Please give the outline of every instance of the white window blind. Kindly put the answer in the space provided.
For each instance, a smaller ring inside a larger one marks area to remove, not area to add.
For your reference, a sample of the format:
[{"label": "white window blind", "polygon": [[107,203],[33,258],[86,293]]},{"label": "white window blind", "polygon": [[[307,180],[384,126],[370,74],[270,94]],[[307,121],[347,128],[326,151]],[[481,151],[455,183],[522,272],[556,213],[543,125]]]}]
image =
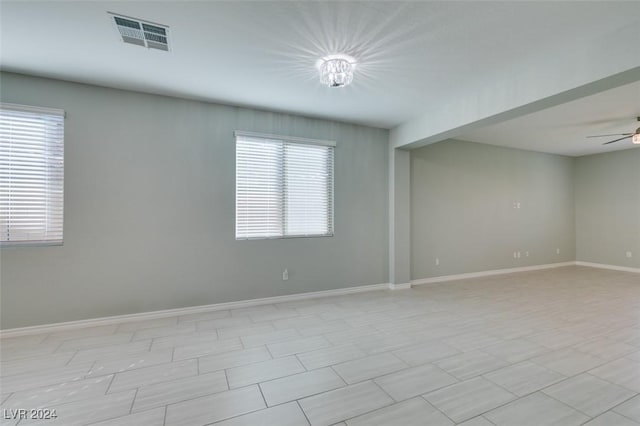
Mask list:
[{"label": "white window blind", "polygon": [[61,244],[63,239],[63,178],[64,112],[59,110],[4,104],[0,104],[0,244],[5,245],[28,243]]},{"label": "white window blind", "polygon": [[317,236],[333,236],[333,224],[334,144],[329,142],[236,132],[236,239],[248,239]]}]

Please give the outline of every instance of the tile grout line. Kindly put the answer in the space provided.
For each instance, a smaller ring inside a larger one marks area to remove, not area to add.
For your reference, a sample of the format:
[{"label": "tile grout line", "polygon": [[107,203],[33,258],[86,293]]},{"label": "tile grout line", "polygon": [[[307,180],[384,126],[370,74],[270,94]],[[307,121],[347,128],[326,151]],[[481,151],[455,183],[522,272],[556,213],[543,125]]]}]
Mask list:
[{"label": "tile grout line", "polygon": [[63,366],[68,367],[70,363],[71,365],[72,360],[75,358],[79,351],[77,350],[75,350],[73,354],[70,358],[65,364],[65,365]]},{"label": "tile grout line", "polygon": [[[351,417],[342,419],[332,424],[337,424],[342,422],[346,423],[347,421],[376,411],[382,409],[395,405],[397,402],[389,395],[376,383],[371,379],[367,380],[372,383],[376,386],[386,395],[387,395],[392,402],[381,406],[376,408],[359,414]],[[368,382],[367,381],[363,381],[355,384],[349,384],[349,386],[360,384]]]},{"label": "tile grout line", "polygon": [[[603,381],[608,383],[609,384],[629,391],[638,394],[640,394],[639,392],[633,389],[631,389],[625,386],[615,383],[603,378],[591,373],[591,369],[579,374],[586,374]],[[595,367],[598,368],[600,367]],[[577,376],[572,376],[575,377]]]},{"label": "tile grout line", "polygon": [[586,416],[591,419],[595,417],[590,415],[579,409],[575,408],[568,404],[556,398],[552,395],[550,395],[544,392],[540,391],[541,393],[566,407]]},{"label": "tile grout line", "polygon": [[[480,416],[484,417],[484,415],[492,411],[505,406],[509,404],[517,401],[525,397],[520,397],[516,395],[510,391],[495,383],[495,385],[516,398],[514,398],[501,404],[476,415],[469,419],[465,419],[458,423],[462,423],[476,417],[480,417]],[[428,395],[432,393],[446,388],[445,387],[421,395],[425,400],[435,407],[438,408],[436,405],[431,403],[426,397]],[[450,385],[446,387],[457,385],[464,382],[465,381]],[[478,378],[483,378],[481,375],[469,380],[472,380]],[[570,408],[573,408],[564,403],[563,404]],[[536,391],[526,396],[528,396],[539,391]],[[494,384],[491,380],[490,383]]]},{"label": "tile grout line", "polygon": [[290,402],[278,404],[271,407],[267,407],[260,409],[254,410],[247,412],[220,419],[213,422],[203,424],[203,426],[210,426],[214,425],[233,419],[239,418],[248,415],[256,413],[272,408],[278,407],[283,405],[292,403],[294,401],[290,401]]},{"label": "tile grout line", "polygon": [[134,406],[135,402],[136,399],[140,388],[139,387],[135,389],[134,397],[133,397],[130,408],[129,409],[129,414],[131,414]]},{"label": "tile grout line", "polygon": [[[221,394],[225,392],[234,391],[247,388],[258,385],[256,384],[249,385],[237,388],[218,391],[205,394],[194,397],[173,401],[165,405],[168,411],[169,406],[175,405],[198,399],[204,398],[216,395]],[[148,407],[143,411],[148,411],[154,409],[162,407],[164,405],[158,405],[156,406]],[[251,411],[253,412],[262,410],[262,409]],[[218,420],[213,423],[219,422],[223,420]],[[232,416],[237,418],[239,416]],[[161,383],[167,383],[166,381]],[[247,412],[243,414],[248,414]],[[269,407],[265,407],[264,409]],[[131,389],[127,390],[130,391]]]},{"label": "tile grout line", "polygon": [[454,425],[458,424],[452,419],[443,411],[439,408],[425,399],[423,395],[418,395],[418,397],[425,401],[428,404],[432,407],[438,412],[442,414],[445,418],[449,419],[453,424]]},{"label": "tile grout line", "polygon": [[526,360],[546,369],[569,378],[575,377],[581,374],[583,374],[593,369],[598,368],[611,362],[612,361],[606,361],[603,363],[598,365],[579,372],[572,375],[567,375],[542,364],[538,361],[532,358],[533,359]]},{"label": "tile grout line", "polygon": [[269,406],[266,401],[266,399],[264,395],[263,391],[259,383],[256,384],[260,392],[262,398],[265,405],[265,409],[269,408]]},{"label": "tile grout line", "polygon": [[116,374],[118,373],[114,373],[109,383],[105,392],[105,395],[109,394],[109,391],[116,377]]},{"label": "tile grout line", "polygon": [[621,413],[615,411],[615,407],[616,408],[626,403],[632,399],[638,397],[640,393],[635,393],[637,394],[628,398],[616,405],[610,408],[594,417],[595,418],[603,415],[608,412],[613,412],[616,414],[621,416],[634,422],[636,422],[637,421]]},{"label": "tile grout line", "polygon": [[311,422],[307,415],[307,414],[302,407],[298,398],[297,400],[295,400],[296,403],[306,420],[309,426],[310,424],[311,426]]},{"label": "tile grout line", "polygon": [[[487,418],[483,415],[480,415],[473,418],[477,418],[480,417],[484,420],[485,420],[492,425],[497,426],[496,423],[493,422]],[[471,418],[470,420],[472,420]]]},{"label": "tile grout line", "polygon": [[231,390],[228,377],[227,370],[228,369],[224,369],[222,370],[225,377],[225,379],[227,386],[227,390]]}]

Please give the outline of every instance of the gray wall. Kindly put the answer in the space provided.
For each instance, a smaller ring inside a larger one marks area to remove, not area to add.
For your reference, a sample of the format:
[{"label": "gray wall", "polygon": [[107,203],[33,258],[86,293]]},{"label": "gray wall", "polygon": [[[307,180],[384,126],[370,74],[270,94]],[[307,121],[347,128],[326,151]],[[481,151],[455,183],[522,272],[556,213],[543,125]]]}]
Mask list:
[{"label": "gray wall", "polygon": [[[577,253],[577,260],[605,264],[640,268],[640,148],[580,157],[575,159],[575,182]],[[626,258],[626,251],[632,252],[632,258]]]},{"label": "gray wall", "polygon": [[[65,215],[64,246],[2,249],[0,261],[2,328],[7,328],[215,303],[388,282],[388,250],[387,131],[290,115],[198,102],[5,73],[1,76],[1,101],[65,109]],[[335,237],[248,241],[234,241],[235,182],[234,129],[338,141],[335,157]],[[283,268],[289,268],[289,281],[281,281]]]},{"label": "gray wall", "polygon": [[[411,151],[411,259],[412,279],[417,279],[454,274],[571,261],[575,260],[574,210],[573,189],[573,158],[453,140],[449,140]],[[513,259],[513,251],[521,251],[520,259]],[[512,204],[520,202],[521,209],[514,209]],[[441,265],[434,265],[437,257]]]}]

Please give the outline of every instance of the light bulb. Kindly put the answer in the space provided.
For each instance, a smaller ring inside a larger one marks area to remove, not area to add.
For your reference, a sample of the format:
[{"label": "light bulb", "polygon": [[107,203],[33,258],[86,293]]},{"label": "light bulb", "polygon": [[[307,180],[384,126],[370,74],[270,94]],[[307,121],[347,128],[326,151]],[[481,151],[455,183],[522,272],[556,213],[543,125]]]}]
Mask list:
[{"label": "light bulb", "polygon": [[[639,144],[640,146],[640,132],[637,132],[633,135],[632,140],[633,144]],[[639,128],[638,130],[640,130]]]}]

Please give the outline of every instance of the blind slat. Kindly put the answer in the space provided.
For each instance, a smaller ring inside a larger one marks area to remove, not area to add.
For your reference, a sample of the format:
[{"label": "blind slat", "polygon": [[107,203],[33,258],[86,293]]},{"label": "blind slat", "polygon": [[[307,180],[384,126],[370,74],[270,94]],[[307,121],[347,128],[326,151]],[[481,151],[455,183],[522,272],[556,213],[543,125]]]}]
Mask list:
[{"label": "blind slat", "polygon": [[279,140],[272,136],[261,138],[254,135],[246,136],[236,133],[236,239],[267,238],[299,236],[324,236],[333,234],[333,165],[334,147],[330,145],[292,142],[286,138]]},{"label": "blind slat", "polygon": [[0,244],[6,244],[28,242],[44,243],[49,242],[61,242],[63,237],[63,167],[64,135],[64,114],[58,111],[19,106],[4,105],[0,105]]}]

